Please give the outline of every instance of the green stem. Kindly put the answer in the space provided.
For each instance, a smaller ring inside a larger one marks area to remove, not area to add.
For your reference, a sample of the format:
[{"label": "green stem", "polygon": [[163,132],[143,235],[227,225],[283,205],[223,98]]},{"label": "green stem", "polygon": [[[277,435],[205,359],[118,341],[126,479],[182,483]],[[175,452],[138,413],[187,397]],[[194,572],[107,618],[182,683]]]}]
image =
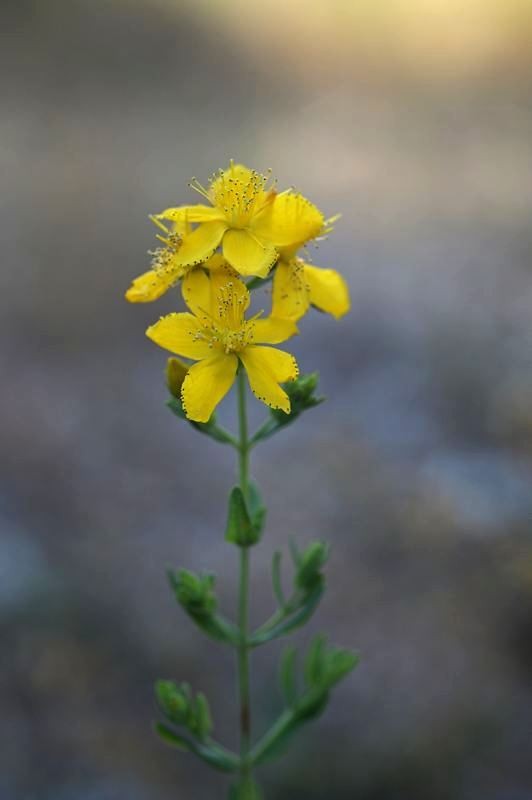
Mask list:
[{"label": "green stem", "polygon": [[[251,782],[251,767],[249,761],[251,734],[249,654],[248,634],[249,598],[249,547],[240,547],[240,577],[238,622],[240,637],[238,652],[238,670],[240,717],[240,748],[241,764],[240,773],[242,787]],[[244,370],[240,367],[238,375],[238,407],[239,429],[239,483],[245,500],[247,500],[249,480],[249,447],[246,402],[246,387]]]},{"label": "green stem", "polygon": [[278,740],[282,738],[294,725],[295,715],[293,709],[286,709],[270,729],[257,743],[250,754],[250,762],[253,764],[259,762],[273,750]]}]

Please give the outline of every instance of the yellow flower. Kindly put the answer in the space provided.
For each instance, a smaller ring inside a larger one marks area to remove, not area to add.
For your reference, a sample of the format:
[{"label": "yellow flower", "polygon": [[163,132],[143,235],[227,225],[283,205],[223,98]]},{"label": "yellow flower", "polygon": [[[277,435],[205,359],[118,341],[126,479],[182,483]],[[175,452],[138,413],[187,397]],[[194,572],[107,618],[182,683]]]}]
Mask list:
[{"label": "yellow flower", "polygon": [[[177,256],[182,240],[182,235],[175,230],[171,231],[152,216],[153,221],[163,230],[164,236],[158,235],[157,237],[165,246],[150,252],[152,258],[151,269],[135,278],[125,294],[125,298],[132,303],[152,302],[160,297],[188,273],[195,265],[184,266],[179,263]],[[223,260],[220,255],[214,255],[200,266],[210,269],[216,269]],[[175,227],[182,231],[184,227],[176,225]]]},{"label": "yellow flower", "polygon": [[296,321],[306,313],[311,305],[324,312],[329,313],[337,319],[346,314],[350,308],[349,289],[344,279],[336,270],[320,268],[309,264],[300,259],[292,256],[292,252],[283,254],[277,266],[273,281],[273,296],[272,315]]},{"label": "yellow flower", "polygon": [[297,364],[293,356],[269,345],[281,343],[298,332],[294,321],[270,318],[260,319],[256,316],[248,320],[243,317],[250,303],[249,291],[230,269],[222,267],[211,272],[209,276],[201,269],[190,271],[183,281],[183,295],[191,313],[174,313],[163,317],[146,331],[148,337],[160,346],[176,354],[198,362],[189,368],[181,388],[181,396],[185,413],[189,419],[200,422],[207,422],[214,409],[233,385],[239,362],[246,371],[251,389],[257,398],[271,407],[290,413],[289,397],[279,384],[296,378],[298,374]]},{"label": "yellow flower", "polygon": [[278,194],[273,187],[268,187],[268,177],[239,164],[231,162],[230,166],[212,179],[207,190],[195,178],[190,185],[211,204],[187,206],[165,209],[157,218],[171,221],[187,229],[176,257],[176,262],[186,268],[206,260],[221,244],[225,260],[241,275],[265,277],[278,259],[280,247],[302,243],[325,232],[325,220],[320,211],[301,195],[289,191]]}]

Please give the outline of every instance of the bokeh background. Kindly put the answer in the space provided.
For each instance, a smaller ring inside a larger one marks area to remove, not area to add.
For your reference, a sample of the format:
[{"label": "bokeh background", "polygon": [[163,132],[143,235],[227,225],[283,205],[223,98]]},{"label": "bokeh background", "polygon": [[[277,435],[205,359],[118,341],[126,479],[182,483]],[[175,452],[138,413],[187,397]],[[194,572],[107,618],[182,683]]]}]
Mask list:
[{"label": "bokeh background", "polygon": [[[175,605],[163,574],[168,565],[217,571],[223,607],[230,613],[235,605],[236,555],[223,541],[226,494],[234,479],[233,452],[200,437],[165,409],[164,354],[143,336],[146,325],[181,302],[177,292],[150,306],[128,306],[122,296],[132,277],[145,270],[155,235],[147,213],[195,199],[185,184],[193,174],[202,179],[233,157],[259,169],[271,167],[282,185],[294,184],[329,214],[344,214],[333,235],[314,255],[315,263],[343,270],[351,286],[353,312],[340,323],[313,312],[293,348],[304,371],[319,370],[328,401],[253,455],[253,469],[270,509],[266,540],[253,554],[253,618],[258,622],[272,609],[268,564],[275,548],[321,536],[334,544],[327,597],[300,644],[319,628],[362,653],[361,667],[339,688],[326,715],[294,742],[288,758],[260,772],[270,800],[531,800],[532,791],[532,3],[524,0],[136,0],[2,0],[0,31],[1,296],[0,675],[0,797],[4,800],[199,800],[225,796],[226,780],[158,742],[152,732],[154,678],[189,679],[211,697],[219,736],[233,745],[236,722],[233,655],[202,638]],[[253,660],[255,730],[263,730],[281,706],[274,677],[278,649],[262,649]],[[235,421],[230,402],[221,411],[228,425]]]}]

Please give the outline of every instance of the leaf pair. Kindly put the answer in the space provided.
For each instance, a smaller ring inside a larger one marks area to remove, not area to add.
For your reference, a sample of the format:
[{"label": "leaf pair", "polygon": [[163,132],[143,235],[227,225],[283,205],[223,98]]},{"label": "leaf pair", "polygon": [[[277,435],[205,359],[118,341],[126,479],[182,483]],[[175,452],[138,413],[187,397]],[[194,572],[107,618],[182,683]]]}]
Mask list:
[{"label": "leaf pair", "polygon": [[277,612],[251,636],[252,646],[258,646],[293,631],[305,623],[312,615],[320,602],[325,586],[325,578],[322,571],[328,558],[330,548],[324,542],[314,541],[301,554],[293,543],[290,547],[294,565],[293,592],[287,600],[282,589],[281,570],[281,554],[278,550],[274,555],[272,563],[272,580],[274,593],[279,605]]},{"label": "leaf pair", "polygon": [[344,649],[327,647],[324,636],[317,636],[312,643],[304,661],[304,677],[303,686],[297,667],[297,654],[295,648],[290,647],[285,650],[281,664],[280,677],[281,687],[287,708],[272,727],[257,744],[252,752],[253,764],[260,764],[281,754],[293,735],[303,724],[321,714],[327,706],[330,689],[357,666],[359,659],[357,654]]},{"label": "leaf pair", "polygon": [[229,542],[241,547],[248,547],[257,543],[260,539],[265,524],[266,510],[257,487],[254,483],[250,481],[246,498],[240,486],[235,486],[230,492],[225,538]]}]

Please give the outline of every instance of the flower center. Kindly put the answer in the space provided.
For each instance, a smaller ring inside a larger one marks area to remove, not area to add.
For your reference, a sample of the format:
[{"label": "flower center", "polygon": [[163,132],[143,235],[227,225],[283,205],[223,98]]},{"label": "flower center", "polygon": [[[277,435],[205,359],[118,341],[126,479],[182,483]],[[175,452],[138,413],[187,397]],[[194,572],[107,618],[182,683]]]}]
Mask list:
[{"label": "flower center", "polygon": [[227,354],[241,351],[252,342],[253,338],[254,321],[259,314],[248,320],[244,320],[244,315],[249,303],[249,294],[246,288],[237,279],[229,281],[220,287],[217,293],[215,305],[212,314],[204,314],[202,330],[198,334],[198,338],[208,342],[209,346]]},{"label": "flower center", "polygon": [[226,170],[221,170],[209,179],[209,189],[202,186],[196,178],[192,178],[189,186],[222,211],[231,228],[240,229],[248,227],[253,217],[257,214],[273,199],[275,192],[273,186],[267,187],[271,174],[271,169],[264,175],[231,162],[230,167]]}]

